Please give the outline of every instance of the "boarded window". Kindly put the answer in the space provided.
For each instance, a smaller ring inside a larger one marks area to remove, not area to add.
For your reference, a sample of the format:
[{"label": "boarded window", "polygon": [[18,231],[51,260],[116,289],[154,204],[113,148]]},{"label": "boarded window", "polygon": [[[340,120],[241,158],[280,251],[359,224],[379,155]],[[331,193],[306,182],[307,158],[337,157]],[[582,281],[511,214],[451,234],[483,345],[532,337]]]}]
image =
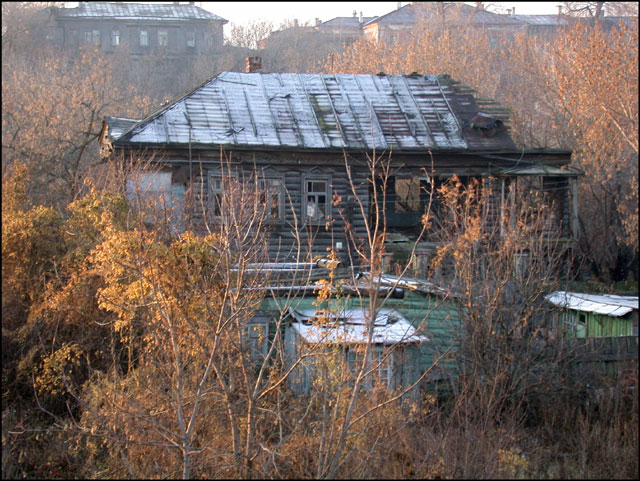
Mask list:
[{"label": "boarded window", "polygon": [[119,46],[120,44],[120,34],[119,30],[112,30],[111,35],[111,45],[114,46]]},{"label": "boarded window", "polygon": [[168,44],[168,31],[166,30],[158,30],[157,34],[158,38],[158,45],[161,46],[167,46]]},{"label": "boarded window", "polygon": [[394,213],[416,213],[420,212],[420,179],[416,177],[417,178],[395,178],[395,194]]},{"label": "boarded window", "polygon": [[195,47],[195,32],[188,32],[187,31],[186,36],[187,47]]},{"label": "boarded window", "polygon": [[148,46],[148,31],[145,30],[141,30],[140,33],[140,46]]}]

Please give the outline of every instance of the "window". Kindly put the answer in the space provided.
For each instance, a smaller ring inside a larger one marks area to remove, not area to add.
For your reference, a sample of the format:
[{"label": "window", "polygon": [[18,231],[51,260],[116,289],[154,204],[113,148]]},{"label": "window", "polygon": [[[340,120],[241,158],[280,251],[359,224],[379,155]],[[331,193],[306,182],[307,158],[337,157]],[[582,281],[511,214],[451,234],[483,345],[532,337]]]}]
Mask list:
[{"label": "window", "polygon": [[[365,367],[366,371],[372,370],[366,380],[366,384],[370,387],[378,385],[388,387],[393,387],[393,354],[383,345],[378,344],[371,347],[369,355],[369,361]],[[361,368],[362,358],[365,349],[365,345],[354,345],[346,348],[346,358],[348,370],[352,373],[355,373]]]},{"label": "window", "polygon": [[119,46],[120,44],[120,34],[119,30],[112,30],[111,35],[111,45],[114,46]]},{"label": "window", "polygon": [[416,177],[414,178],[395,178],[395,192],[394,213],[416,213],[420,212],[420,179]]},{"label": "window", "polygon": [[148,32],[145,30],[140,30],[140,46],[144,46],[142,47],[148,46]]},{"label": "window", "polygon": [[85,31],[84,34],[84,43],[87,44],[91,44],[93,40],[92,32],[90,31]]},{"label": "window", "polygon": [[306,175],[303,179],[303,217],[310,223],[319,224],[328,222],[330,218],[331,194],[329,180],[326,178],[307,177]]},{"label": "window", "polygon": [[215,218],[219,218],[222,216],[223,208],[222,204],[223,200],[223,179],[221,175],[217,174],[211,174],[209,178],[209,202],[211,206],[211,215]]},{"label": "window", "polygon": [[167,222],[174,234],[183,231],[183,219],[184,185],[172,185],[171,178],[171,172],[135,172],[127,176],[126,183],[126,194],[129,202],[144,213],[144,222],[150,224],[162,222]]},{"label": "window", "polygon": [[158,45],[161,46],[167,46],[168,44],[168,31],[166,30],[158,30],[157,34],[158,38]]},{"label": "window", "polygon": [[251,323],[243,327],[243,343],[249,353],[249,357],[254,360],[261,361],[267,355],[268,349],[268,323]]},{"label": "window", "polygon": [[101,43],[101,34],[100,30],[94,30],[92,31],[93,43],[94,45],[99,46]]},{"label": "window", "polygon": [[268,220],[274,221],[284,218],[284,183],[282,179],[274,178],[266,178],[259,181],[260,196],[260,200],[265,206],[265,215]]},{"label": "window", "polygon": [[188,32],[187,31],[186,36],[187,47],[195,47],[195,32]]}]

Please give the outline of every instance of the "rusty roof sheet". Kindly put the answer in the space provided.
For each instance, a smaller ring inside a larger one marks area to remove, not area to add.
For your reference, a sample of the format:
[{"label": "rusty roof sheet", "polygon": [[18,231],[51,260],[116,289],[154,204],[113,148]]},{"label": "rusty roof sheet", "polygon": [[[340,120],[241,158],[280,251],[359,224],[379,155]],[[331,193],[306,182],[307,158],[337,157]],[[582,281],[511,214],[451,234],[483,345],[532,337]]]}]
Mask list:
[{"label": "rusty roof sheet", "polygon": [[478,109],[468,91],[461,94],[448,76],[424,75],[388,75],[257,73],[222,72],[138,123],[116,141],[119,146],[176,145],[211,145],[253,149],[330,150],[392,150],[397,151],[509,149],[515,147],[507,133],[485,138],[465,127]]},{"label": "rusty roof sheet", "polygon": [[206,20],[227,23],[227,20],[194,5],[188,4],[177,4],[129,3],[119,2],[115,3],[97,2],[80,2],[77,8],[57,8],[56,17],[73,18],[99,18],[145,20],[183,21],[188,20]]}]

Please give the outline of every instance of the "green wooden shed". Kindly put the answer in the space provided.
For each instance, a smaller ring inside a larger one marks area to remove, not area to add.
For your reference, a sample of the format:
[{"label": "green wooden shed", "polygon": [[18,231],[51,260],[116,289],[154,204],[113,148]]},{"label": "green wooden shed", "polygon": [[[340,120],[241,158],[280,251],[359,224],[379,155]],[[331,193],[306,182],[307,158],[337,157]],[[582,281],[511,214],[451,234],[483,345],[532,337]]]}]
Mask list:
[{"label": "green wooden shed", "polygon": [[558,328],[562,329],[570,337],[582,338],[593,337],[610,337],[638,335],[638,296],[622,296],[610,294],[594,294],[560,291],[556,291],[546,296],[547,300],[560,308],[557,318]]}]

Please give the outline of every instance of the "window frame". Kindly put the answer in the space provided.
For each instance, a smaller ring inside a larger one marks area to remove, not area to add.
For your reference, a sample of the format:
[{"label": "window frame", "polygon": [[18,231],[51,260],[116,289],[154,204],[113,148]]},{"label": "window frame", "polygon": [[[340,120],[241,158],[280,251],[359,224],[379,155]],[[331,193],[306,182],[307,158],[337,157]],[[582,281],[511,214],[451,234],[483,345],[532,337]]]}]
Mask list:
[{"label": "window frame", "polygon": [[112,30],[111,33],[111,46],[115,47],[120,45],[121,41],[120,32],[119,30]]},{"label": "window frame", "polygon": [[[327,174],[304,174],[302,177],[301,202],[302,211],[301,214],[305,225],[323,225],[331,221],[332,193],[331,176]],[[319,196],[324,194],[325,198],[324,216],[320,217],[315,215],[311,219],[308,214],[309,210],[309,195]],[[308,182],[322,182],[325,184],[325,188],[323,192],[317,191],[308,192]]]},{"label": "window frame", "polygon": [[169,31],[165,29],[158,29],[157,32],[157,38],[158,46],[161,47],[168,47],[169,43]]},{"label": "window frame", "polygon": [[195,48],[196,38],[195,31],[187,31],[186,34],[186,46],[189,48]]},{"label": "window frame", "polygon": [[139,43],[140,47],[148,47],[149,45],[149,37],[148,30],[144,29],[140,29],[139,34]]},{"label": "window frame", "polygon": [[[286,212],[285,209],[285,180],[284,176],[267,172],[263,172],[258,181],[259,196],[265,196],[263,200],[261,197],[260,201],[267,203],[265,211],[265,222],[270,223],[281,223],[284,221]],[[269,195],[269,192],[265,189],[265,185],[272,182],[277,182],[277,192],[270,192],[277,195],[277,216],[272,216],[272,203],[273,195]]]},{"label": "window frame", "polygon": [[[249,358],[254,361],[263,361],[266,357],[268,353],[269,327],[269,322],[264,321],[262,322],[249,322],[242,327],[242,332],[243,344],[249,354]],[[255,335],[256,331],[258,335]]]}]

